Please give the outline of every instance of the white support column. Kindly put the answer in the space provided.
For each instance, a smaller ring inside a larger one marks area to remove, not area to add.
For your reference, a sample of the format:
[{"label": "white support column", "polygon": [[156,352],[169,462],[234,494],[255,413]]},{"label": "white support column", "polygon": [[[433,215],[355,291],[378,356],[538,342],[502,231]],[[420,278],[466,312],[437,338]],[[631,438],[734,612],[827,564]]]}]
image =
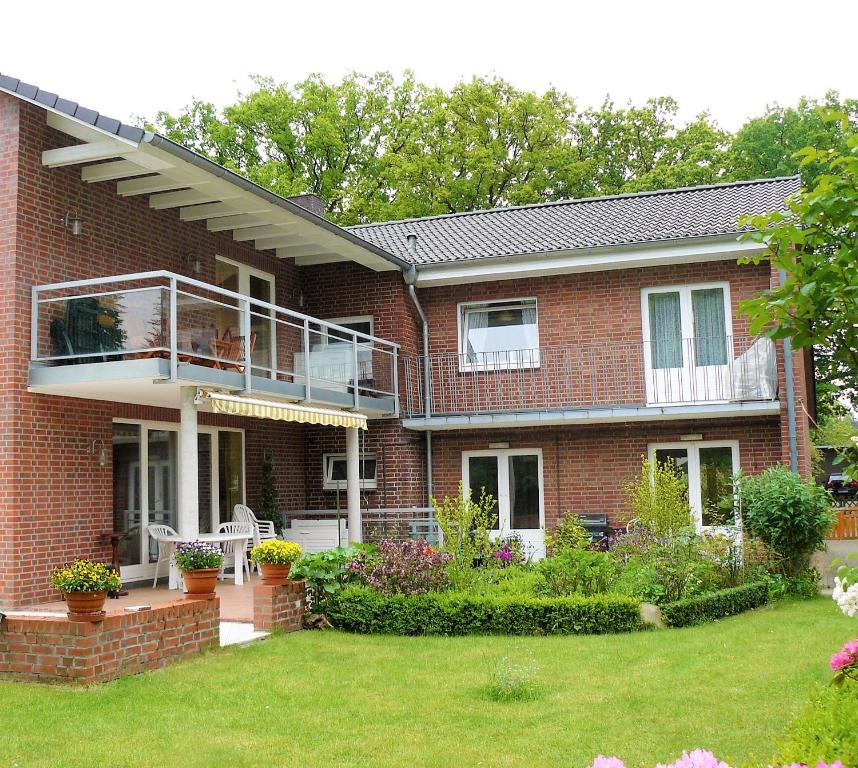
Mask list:
[{"label": "white support column", "polygon": [[199,536],[198,497],[198,436],[197,407],[195,403],[196,387],[182,386],[180,392],[179,461],[179,472],[180,484],[178,496],[178,510],[179,532],[185,539],[195,539]]},{"label": "white support column", "polygon": [[360,506],[359,445],[359,432],[358,428],[347,427],[346,433],[347,485],[347,514],[349,543],[360,543],[362,539],[362,518]]}]

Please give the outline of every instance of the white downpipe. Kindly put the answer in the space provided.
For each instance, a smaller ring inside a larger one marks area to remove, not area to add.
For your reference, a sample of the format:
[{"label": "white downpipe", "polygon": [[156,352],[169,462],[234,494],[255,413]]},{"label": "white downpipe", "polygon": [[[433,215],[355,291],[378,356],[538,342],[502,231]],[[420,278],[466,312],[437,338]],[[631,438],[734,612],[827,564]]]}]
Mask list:
[{"label": "white downpipe", "polygon": [[360,485],[359,462],[360,457],[359,444],[359,432],[357,428],[347,427],[346,432],[347,487],[347,515],[349,544],[362,542],[362,518],[360,506]]},{"label": "white downpipe", "polygon": [[185,387],[180,389],[179,468],[180,484],[178,498],[179,533],[185,538],[194,539],[199,535],[198,496],[198,434],[197,407],[195,403],[196,387]]}]

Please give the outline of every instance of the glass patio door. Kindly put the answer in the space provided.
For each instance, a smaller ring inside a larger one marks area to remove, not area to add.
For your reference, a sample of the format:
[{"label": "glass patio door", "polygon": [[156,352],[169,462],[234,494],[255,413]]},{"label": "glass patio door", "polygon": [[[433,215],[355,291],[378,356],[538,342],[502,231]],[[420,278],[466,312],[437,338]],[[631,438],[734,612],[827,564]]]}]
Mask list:
[{"label": "glass patio door", "polygon": [[535,449],[506,449],[463,453],[463,485],[472,498],[477,499],[483,491],[495,499],[495,523],[492,537],[518,536],[523,542],[527,555],[535,559],[540,559],[546,555],[543,532],[544,520],[542,465],[542,452]]},{"label": "glass patio door", "polygon": [[[178,495],[180,479],[178,463],[178,425],[157,423],[122,423],[116,422],[113,433],[113,529],[127,534],[118,547],[123,579],[130,580],[151,578],[157,558],[157,547],[148,532],[148,525],[165,524],[181,533],[178,516]],[[244,470],[243,435],[241,431],[201,426],[197,436],[198,466],[199,532],[213,532],[221,521],[232,520],[232,507],[244,501]]]},{"label": "glass patio door", "polygon": [[730,399],[730,369],[732,341],[728,290],[726,285],[701,285],[670,288],[647,289],[643,293],[643,321],[644,353],[648,403],[661,405],[716,401]]}]

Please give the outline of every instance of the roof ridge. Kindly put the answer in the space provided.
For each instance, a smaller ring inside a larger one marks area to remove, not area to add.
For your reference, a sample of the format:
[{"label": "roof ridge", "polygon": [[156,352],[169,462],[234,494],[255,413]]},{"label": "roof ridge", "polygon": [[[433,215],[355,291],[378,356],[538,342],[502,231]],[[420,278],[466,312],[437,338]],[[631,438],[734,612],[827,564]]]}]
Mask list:
[{"label": "roof ridge", "polygon": [[506,206],[417,217],[364,223],[347,226],[345,229],[352,230],[421,222],[522,210],[614,200],[660,196],[688,192],[735,187],[758,185],[793,180],[800,180],[800,173],[792,175],[681,187],[578,198],[572,198],[511,206]]}]

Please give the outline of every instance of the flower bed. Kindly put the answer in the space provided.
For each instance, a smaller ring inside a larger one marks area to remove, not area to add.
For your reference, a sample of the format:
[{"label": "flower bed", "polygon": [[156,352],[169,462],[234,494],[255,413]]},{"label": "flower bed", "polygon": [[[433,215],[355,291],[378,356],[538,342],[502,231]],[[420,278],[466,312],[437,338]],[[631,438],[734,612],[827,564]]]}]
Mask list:
[{"label": "flower bed", "polygon": [[762,606],[768,602],[769,592],[767,582],[756,582],[666,604],[661,607],[662,617],[668,627],[685,627],[734,615]]},{"label": "flower bed", "polygon": [[327,599],[326,614],[335,627],[351,632],[402,635],[457,635],[480,634],[534,635],[551,634],[598,634],[635,631],[642,628],[639,602],[631,598],[613,595],[602,595],[590,597],[533,598],[521,596],[496,597],[449,592],[388,596],[368,587],[350,587]]}]

